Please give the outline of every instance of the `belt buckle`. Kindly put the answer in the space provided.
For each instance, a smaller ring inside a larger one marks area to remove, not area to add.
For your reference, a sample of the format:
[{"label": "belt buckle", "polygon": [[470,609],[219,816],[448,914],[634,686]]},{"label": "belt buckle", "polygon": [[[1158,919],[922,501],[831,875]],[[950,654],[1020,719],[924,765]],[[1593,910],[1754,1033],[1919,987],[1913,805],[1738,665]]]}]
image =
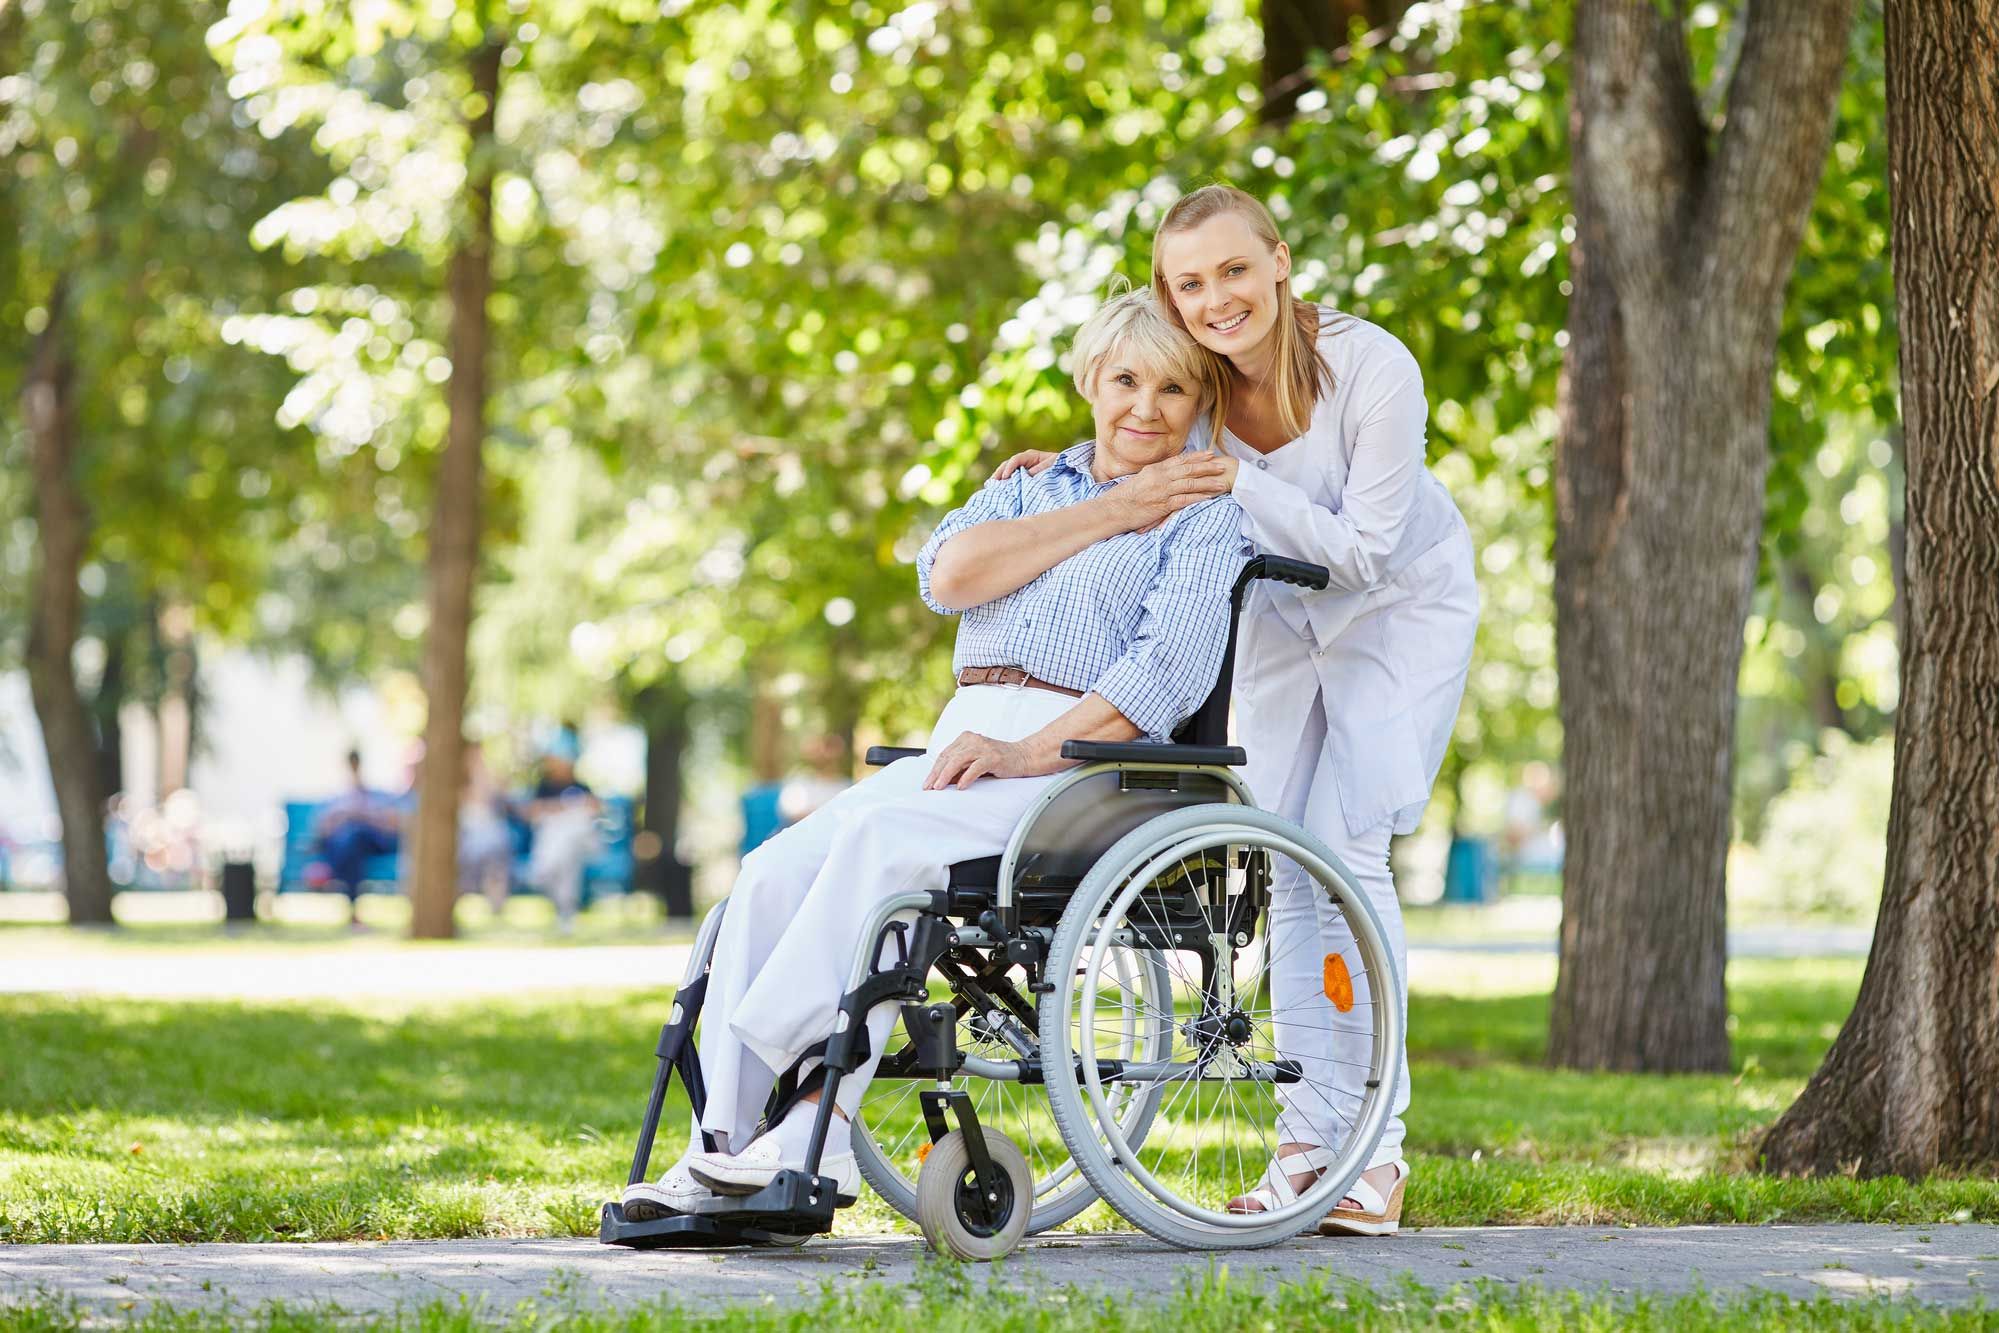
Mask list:
[{"label": "belt buckle", "polygon": [[1016,681],[1001,681],[1002,687],[1024,692],[1031,675],[1024,668],[1012,667],[1010,668],[1000,668],[1002,674],[1010,672],[1018,672],[1020,678]]}]

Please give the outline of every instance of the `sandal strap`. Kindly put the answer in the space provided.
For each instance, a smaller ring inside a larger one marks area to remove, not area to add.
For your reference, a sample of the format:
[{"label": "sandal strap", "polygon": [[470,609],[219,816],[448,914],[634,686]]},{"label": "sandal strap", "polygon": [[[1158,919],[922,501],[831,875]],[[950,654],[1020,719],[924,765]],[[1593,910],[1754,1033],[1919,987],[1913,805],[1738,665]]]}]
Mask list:
[{"label": "sandal strap", "polygon": [[1241,1197],[1246,1202],[1257,1204],[1257,1212],[1273,1212],[1282,1207],[1283,1203],[1268,1185],[1261,1185]]},{"label": "sandal strap", "polygon": [[[1345,1196],[1359,1206],[1351,1211],[1374,1215],[1385,1214],[1388,1207],[1387,1198],[1367,1181],[1364,1172],[1348,1189]],[[1393,1163],[1396,1173],[1396,1184],[1406,1179],[1410,1170],[1405,1160],[1399,1159]]]},{"label": "sandal strap", "polygon": [[1263,1202],[1263,1196],[1270,1196],[1264,1207],[1269,1210],[1294,1203],[1301,1194],[1291,1183],[1290,1175],[1307,1171],[1321,1172],[1333,1164],[1338,1154],[1325,1147],[1311,1146],[1289,1155],[1273,1156],[1268,1165],[1260,1186],[1247,1197]]}]

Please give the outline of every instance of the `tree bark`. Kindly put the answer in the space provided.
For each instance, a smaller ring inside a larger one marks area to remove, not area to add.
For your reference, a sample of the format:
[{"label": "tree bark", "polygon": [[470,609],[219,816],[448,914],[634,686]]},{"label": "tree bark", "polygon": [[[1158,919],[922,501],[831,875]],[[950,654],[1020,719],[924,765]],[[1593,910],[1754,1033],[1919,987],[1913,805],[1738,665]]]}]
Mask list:
[{"label": "tree bark", "polygon": [[457,878],[457,816],[464,765],[463,715],[469,688],[468,648],[482,524],[482,457],[490,339],[488,305],[492,279],[492,201],[495,110],[504,40],[489,30],[487,39],[470,57],[471,82],[478,101],[471,119],[465,233],[450,261],[447,278],[451,310],[448,438],[439,469],[428,564],[429,612],[424,665],[427,714],[412,851],[412,936],[419,938],[449,938],[453,933]]},{"label": "tree bark", "polygon": [[1786,283],[1828,147],[1852,0],[1762,0],[1748,7],[1723,130],[1716,136],[1702,119],[1680,26],[1651,0],[1585,0],[1576,16],[1572,134],[1577,236],[1557,453],[1556,605],[1568,816],[1560,969],[1551,1019],[1550,1061],[1579,1068],[1667,1071],[1726,1069],[1725,896],[1736,687],[1763,510],[1771,379]]},{"label": "tree bark", "polygon": [[1922,1176],[1938,1168],[1999,1167],[1999,0],[1943,5],[1891,0],[1885,7],[1889,158],[1906,461],[1907,596],[1885,884],[1874,943],[1855,1008],[1819,1071],[1763,1142],[1765,1169],[1782,1173]]},{"label": "tree bark", "polygon": [[68,279],[57,278],[46,306],[47,322],[32,344],[23,398],[36,505],[38,560],[33,578],[26,660],[33,703],[42,733],[61,824],[68,917],[71,924],[113,924],[104,825],[106,800],[96,732],[74,675],[73,654],[81,630],[82,600],[78,579],[90,540],[91,516],[78,481],[78,425],[68,324]]}]

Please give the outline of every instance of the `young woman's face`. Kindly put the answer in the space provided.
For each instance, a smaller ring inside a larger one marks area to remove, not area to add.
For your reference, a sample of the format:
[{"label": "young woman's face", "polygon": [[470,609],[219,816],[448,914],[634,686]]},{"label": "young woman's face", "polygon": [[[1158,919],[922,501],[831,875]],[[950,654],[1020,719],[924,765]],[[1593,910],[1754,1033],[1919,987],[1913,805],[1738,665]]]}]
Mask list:
[{"label": "young woman's face", "polygon": [[1239,213],[1223,212],[1188,230],[1169,234],[1161,244],[1161,270],[1176,311],[1195,340],[1216,353],[1234,358],[1260,347],[1272,334],[1280,314],[1277,285],[1289,277],[1289,251],[1280,241],[1273,253]]},{"label": "young woman's face", "polygon": [[1098,372],[1092,408],[1098,452],[1117,474],[1125,474],[1180,453],[1199,410],[1200,387],[1114,352]]}]

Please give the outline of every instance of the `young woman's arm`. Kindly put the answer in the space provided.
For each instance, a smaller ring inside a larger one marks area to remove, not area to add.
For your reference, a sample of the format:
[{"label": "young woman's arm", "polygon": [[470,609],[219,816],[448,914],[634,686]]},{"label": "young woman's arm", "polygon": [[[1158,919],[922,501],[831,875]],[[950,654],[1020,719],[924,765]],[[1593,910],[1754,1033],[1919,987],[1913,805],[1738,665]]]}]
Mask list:
[{"label": "young woman's arm", "polygon": [[1008,595],[1094,543],[1125,532],[1150,529],[1175,512],[1226,490],[1223,462],[1208,454],[1191,452],[1148,466],[1096,498],[1046,513],[976,524],[951,535],[935,552],[928,576],[929,601],[949,611],[961,611]]},{"label": "young woman's arm", "polygon": [[[1363,592],[1386,582],[1386,561],[1395,552],[1418,499],[1426,470],[1424,440],[1428,412],[1419,367],[1399,342],[1356,367],[1357,420],[1353,429],[1353,449],[1338,511],[1318,505],[1304,491],[1254,466],[1238,466],[1231,491],[1248,516],[1258,548],[1326,565],[1332,589]],[[1337,440],[1321,438],[1312,447],[1335,448]]]}]

